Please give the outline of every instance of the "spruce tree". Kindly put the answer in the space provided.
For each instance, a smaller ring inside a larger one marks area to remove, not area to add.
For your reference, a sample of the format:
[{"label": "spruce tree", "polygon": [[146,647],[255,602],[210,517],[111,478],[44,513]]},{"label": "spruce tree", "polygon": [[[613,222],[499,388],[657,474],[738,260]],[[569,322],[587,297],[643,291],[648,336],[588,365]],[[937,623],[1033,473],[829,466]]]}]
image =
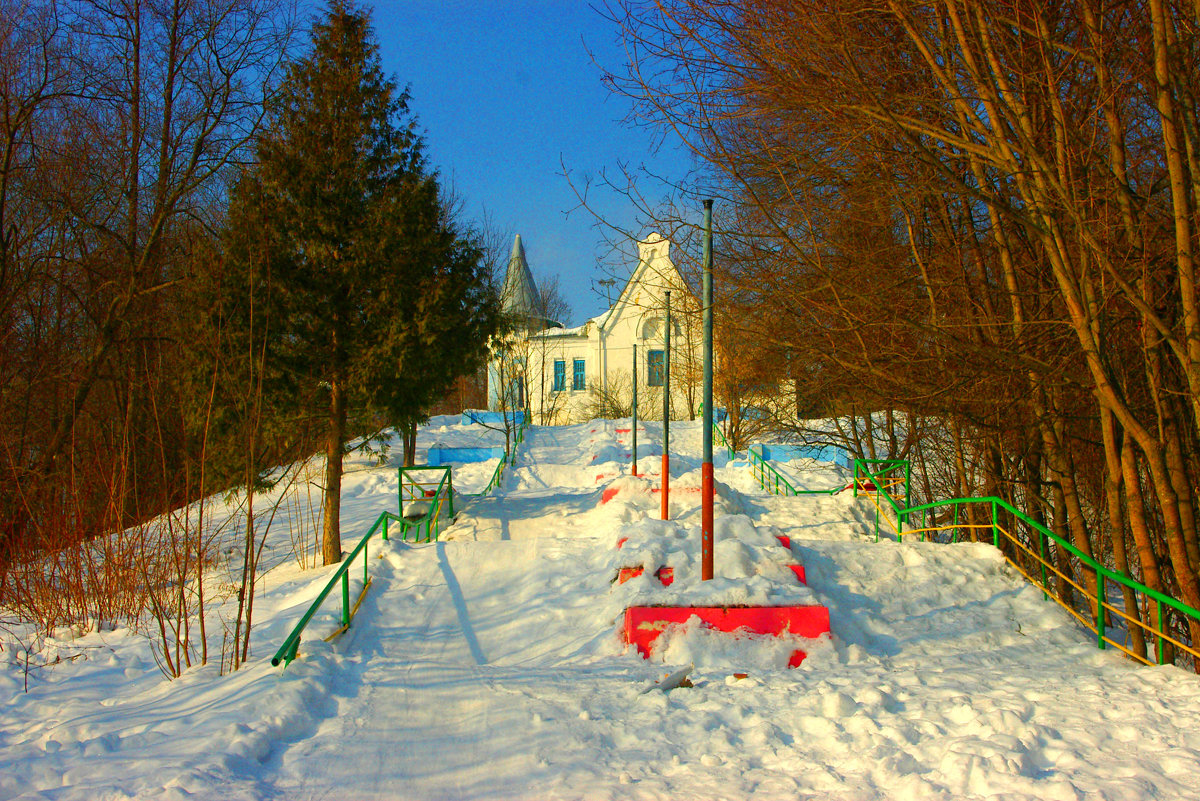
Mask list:
[{"label": "spruce tree", "polygon": [[364,431],[363,420],[384,415],[392,422],[416,421],[440,385],[479,363],[494,316],[476,249],[462,237],[427,165],[407,94],[383,74],[368,14],[344,0],[332,0],[325,16],[313,26],[311,51],[291,66],[281,90],[268,108],[269,124],[258,144],[256,163],[236,185],[228,253],[252,279],[244,283],[270,304],[268,345],[269,374],[290,387],[296,412],[316,393],[324,421],[325,476],[322,551],[325,565],[340,561],[340,497],[343,451],[349,433]]}]

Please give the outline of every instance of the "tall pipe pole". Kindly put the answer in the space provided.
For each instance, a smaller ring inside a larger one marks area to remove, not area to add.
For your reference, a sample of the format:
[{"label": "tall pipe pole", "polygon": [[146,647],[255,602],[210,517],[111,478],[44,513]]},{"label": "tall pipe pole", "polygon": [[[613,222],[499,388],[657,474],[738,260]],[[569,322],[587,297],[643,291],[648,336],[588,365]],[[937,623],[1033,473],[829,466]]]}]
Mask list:
[{"label": "tall pipe pole", "polygon": [[713,471],[713,325],[712,313],[713,295],[712,262],[712,200],[707,198],[704,203],[703,278],[702,298],[703,314],[703,432],[701,558],[701,579],[707,581],[713,579],[713,510],[714,494]]},{"label": "tall pipe pole", "polygon": [[664,521],[669,519],[670,460],[669,456],[670,396],[671,326],[671,310],[670,299],[671,293],[668,289],[665,293],[665,324],[663,366],[663,443],[662,466],[661,516]]},{"label": "tall pipe pole", "polygon": [[638,390],[637,386],[638,382],[637,361],[637,344],[633,343],[632,372],[632,424],[631,428],[632,436],[632,449],[631,453],[632,463],[632,475],[636,477],[638,473],[637,438],[638,418]]}]

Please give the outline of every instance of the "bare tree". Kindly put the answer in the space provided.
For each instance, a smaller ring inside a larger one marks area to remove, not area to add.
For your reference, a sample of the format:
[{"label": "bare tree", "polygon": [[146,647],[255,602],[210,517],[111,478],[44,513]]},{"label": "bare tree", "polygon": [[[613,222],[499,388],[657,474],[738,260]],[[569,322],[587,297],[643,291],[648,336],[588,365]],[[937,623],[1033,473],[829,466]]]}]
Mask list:
[{"label": "bare tree", "polygon": [[[1200,49],[1191,6],[1168,3],[1031,2],[841,3],[670,0],[612,7],[632,57],[628,71],[609,76],[613,86],[638,100],[637,118],[675,131],[708,168],[696,191],[724,198],[722,284],[738,287],[745,312],[772,320],[761,339],[788,357],[797,376],[843,374],[819,406],[847,403],[941,419],[951,433],[960,487],[1006,498],[1057,530],[1085,554],[1107,554],[1155,588],[1167,588],[1194,607],[1200,599],[1196,464],[1200,409],[1200,320],[1195,293],[1197,122],[1195,58]],[[1093,588],[1096,576],[1084,570],[1079,580]]]}]

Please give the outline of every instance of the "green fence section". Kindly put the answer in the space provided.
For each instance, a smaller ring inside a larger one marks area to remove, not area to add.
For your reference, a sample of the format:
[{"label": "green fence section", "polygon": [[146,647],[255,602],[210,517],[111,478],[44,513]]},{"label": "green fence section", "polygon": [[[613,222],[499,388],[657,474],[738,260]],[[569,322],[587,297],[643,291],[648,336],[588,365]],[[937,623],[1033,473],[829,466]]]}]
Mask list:
[{"label": "green fence section", "polygon": [[[911,466],[909,460],[893,459],[855,459],[853,463],[853,476],[852,485],[855,498],[861,492],[881,492],[897,507],[902,502],[904,509],[910,504],[910,488]],[[902,533],[906,517],[902,511],[897,513],[896,531],[898,536]],[[876,542],[879,538],[879,526],[881,510],[876,502]]]},{"label": "green fence section", "polygon": [[[1054,600],[1096,635],[1097,648],[1104,649],[1111,645],[1142,664],[1169,663],[1168,649],[1176,648],[1189,654],[1200,664],[1200,651],[1168,633],[1165,611],[1168,607],[1190,621],[1200,621],[1200,611],[1105,566],[1001,498],[959,498],[908,507],[907,469],[905,465],[904,504],[895,490],[898,465],[891,464],[876,472],[869,470],[868,460],[856,460],[856,493],[861,488],[876,505],[876,539],[879,535],[880,497],[895,516],[894,531],[898,540],[918,534],[925,540],[940,539],[944,532],[951,532],[946,538],[957,543],[963,531],[971,532],[973,540],[990,534],[992,544],[1000,550],[1009,564],[1033,584],[1040,585],[1045,598]],[[1123,620],[1131,638],[1135,628],[1146,643],[1154,643],[1154,660],[1109,635],[1109,629],[1115,617]],[[1140,616],[1112,603],[1108,585],[1115,585],[1122,600],[1126,590],[1131,591],[1135,605],[1147,610],[1154,608],[1155,627],[1146,624]],[[1077,580],[1069,565],[1058,566],[1048,553],[1051,543],[1062,558],[1074,558],[1084,576]],[[1077,595],[1085,601],[1088,608],[1081,613],[1069,597],[1063,597],[1063,587],[1068,595]],[[902,530],[905,520],[911,524],[907,531]]]},{"label": "green fence section", "polygon": [[400,538],[406,541],[427,542],[436,540],[446,519],[454,517],[454,496],[450,466],[412,466],[399,468],[398,482],[399,508],[403,516],[400,531]]},{"label": "green fence section", "polygon": [[772,494],[787,496],[812,495],[833,495],[843,490],[842,486],[827,490],[801,490],[796,488],[788,478],[751,446],[748,451],[750,466],[752,473],[764,490]]},{"label": "green fence section", "polygon": [[[384,540],[388,539],[389,523],[404,524],[403,519],[391,512],[385,511],[378,516],[366,534],[349,554],[344,558],[336,571],[272,658],[272,665],[277,666],[282,662],[286,667],[296,656],[302,634],[311,619],[333,589],[340,581],[342,601],[341,627],[324,639],[331,640],[348,629],[371,583],[367,553],[369,540],[380,532]],[[350,604],[350,568],[361,554],[363,563],[363,586],[354,604]]]},{"label": "green fence section", "polygon": [[731,460],[736,457],[736,451],[730,444],[720,424],[714,424],[713,429],[722,446],[726,449]]},{"label": "green fence section", "polygon": [[784,475],[764,458],[761,454],[750,448],[748,452],[750,467],[753,475],[764,490],[772,494],[790,496],[798,495],[798,491]]}]

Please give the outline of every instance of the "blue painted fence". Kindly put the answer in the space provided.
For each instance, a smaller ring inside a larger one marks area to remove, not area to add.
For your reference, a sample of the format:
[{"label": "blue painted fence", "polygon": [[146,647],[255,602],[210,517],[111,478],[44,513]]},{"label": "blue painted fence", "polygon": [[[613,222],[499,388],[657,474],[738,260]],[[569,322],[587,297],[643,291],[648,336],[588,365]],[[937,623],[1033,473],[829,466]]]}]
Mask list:
[{"label": "blue painted fence", "polygon": [[463,447],[435,446],[428,448],[427,465],[436,466],[452,463],[480,462],[503,457],[506,449],[502,446],[489,447],[485,446]]},{"label": "blue painted fence", "polygon": [[467,410],[463,412],[461,421],[463,425],[478,424],[497,426],[504,426],[506,419],[519,428],[525,421],[525,411],[496,412],[481,410]]},{"label": "blue painted fence", "polygon": [[821,461],[830,462],[847,467],[852,467],[853,459],[842,448],[833,445],[815,446],[788,444],[755,444],[752,448],[765,459],[781,462],[789,461],[800,458],[809,458]]}]

